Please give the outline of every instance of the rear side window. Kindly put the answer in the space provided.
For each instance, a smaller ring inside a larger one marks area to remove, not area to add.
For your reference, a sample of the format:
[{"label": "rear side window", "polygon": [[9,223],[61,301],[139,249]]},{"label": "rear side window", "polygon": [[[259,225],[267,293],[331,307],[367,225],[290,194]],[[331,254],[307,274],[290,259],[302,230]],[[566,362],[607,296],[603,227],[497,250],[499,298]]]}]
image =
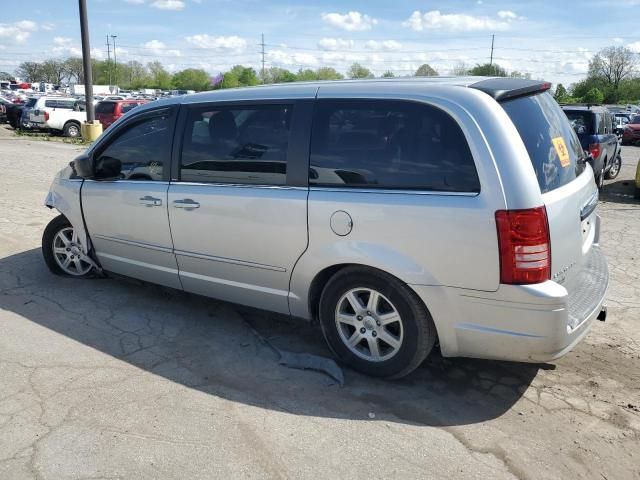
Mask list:
[{"label": "rear side window", "polygon": [[46,100],[45,103],[45,107],[51,108],[68,109],[74,109],[74,105],[76,104],[76,100]]},{"label": "rear side window", "polygon": [[187,120],[182,147],[180,177],[182,181],[190,182],[274,185],[282,185],[286,184],[287,156],[292,105],[249,105],[228,107],[204,107],[191,111]]},{"label": "rear side window", "polygon": [[115,109],[115,103],[113,102],[100,102],[96,105],[95,109],[95,113],[98,114],[113,114]]},{"label": "rear side window", "polygon": [[541,192],[544,193],[553,190],[569,183],[576,178],[584,169],[584,163],[578,161],[584,157],[584,152],[568,118],[548,92],[503,102],[501,105],[512,120],[521,137],[528,152],[537,177]]},{"label": "rear side window", "polygon": [[442,110],[428,105],[412,102],[377,100],[327,100],[318,102],[314,114],[311,147],[309,182],[313,185],[394,189],[407,189],[460,192],[479,192],[480,186],[473,158],[463,133],[455,120]]}]

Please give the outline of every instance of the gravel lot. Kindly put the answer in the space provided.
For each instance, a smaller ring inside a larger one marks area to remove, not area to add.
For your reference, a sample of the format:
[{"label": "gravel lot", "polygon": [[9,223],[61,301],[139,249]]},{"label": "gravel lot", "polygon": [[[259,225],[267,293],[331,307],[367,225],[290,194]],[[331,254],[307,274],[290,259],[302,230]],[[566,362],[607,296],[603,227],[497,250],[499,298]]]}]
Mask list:
[{"label": "gravel lot", "polygon": [[329,355],[318,331],[308,325],[244,311],[237,307],[138,282],[112,279],[78,280],[54,277],[46,268],[39,251],[42,229],[55,214],[42,205],[54,173],[67,164],[80,149],[72,145],[18,138],[0,126],[0,304],[0,479],[283,478],[405,478],[640,479],[640,203],[632,199],[632,180],[640,148],[624,147],[624,166],[617,180],[607,182],[599,210],[603,220],[602,244],[610,261],[609,317],[606,323],[597,322],[585,341],[555,365],[532,365],[433,357],[407,379],[393,382],[371,379],[347,370],[342,388],[320,373],[284,368],[255,332],[283,348]]}]

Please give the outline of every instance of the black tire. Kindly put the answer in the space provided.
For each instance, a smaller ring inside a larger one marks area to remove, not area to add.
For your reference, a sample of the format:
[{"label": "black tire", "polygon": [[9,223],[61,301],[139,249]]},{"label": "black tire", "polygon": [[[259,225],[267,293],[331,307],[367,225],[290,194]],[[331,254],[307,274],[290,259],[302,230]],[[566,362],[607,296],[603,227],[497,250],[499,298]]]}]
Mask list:
[{"label": "black tire", "polygon": [[634,196],[635,199],[639,199],[640,201],[640,187],[635,187]]},{"label": "black tire", "polygon": [[622,162],[620,153],[615,158],[608,172],[606,173],[605,178],[608,179],[615,179],[618,175],[621,169]]},{"label": "black tire", "polygon": [[80,125],[79,123],[70,121],[65,124],[63,130],[63,134],[65,137],[74,138],[80,138],[81,136]]},{"label": "black tire", "polygon": [[[436,341],[437,333],[430,313],[416,294],[405,284],[393,276],[374,269],[363,267],[349,267],[340,271],[329,280],[321,295],[319,313],[322,332],[330,348],[343,363],[362,373],[378,377],[399,378],[408,374],[419,366],[430,353]],[[336,312],[340,298],[350,290],[356,288],[366,288],[375,290],[388,299],[395,308],[401,319],[403,332],[402,340],[396,353],[387,360],[373,361],[362,358],[352,352],[342,339],[336,323]]]},{"label": "black tire", "polygon": [[46,264],[50,271],[54,274],[67,277],[78,278],[89,278],[92,274],[93,270],[91,268],[85,275],[73,275],[68,273],[63,270],[56,260],[53,250],[55,237],[62,229],[73,227],[64,215],[59,215],[50,221],[43,233],[42,242],[42,253]]}]

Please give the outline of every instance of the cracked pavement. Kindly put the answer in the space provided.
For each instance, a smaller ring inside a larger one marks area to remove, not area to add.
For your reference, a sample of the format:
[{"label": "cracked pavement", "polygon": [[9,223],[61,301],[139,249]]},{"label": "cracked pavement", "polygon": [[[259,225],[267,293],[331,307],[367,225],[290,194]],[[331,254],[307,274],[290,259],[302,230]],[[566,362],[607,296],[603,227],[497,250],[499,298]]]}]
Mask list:
[{"label": "cracked pavement", "polygon": [[316,372],[292,370],[278,365],[278,357],[253,334],[253,328],[279,348],[329,356],[318,328],[294,321],[127,279],[78,280],[50,275],[40,255],[40,237],[45,226],[55,214],[42,205],[53,175],[81,150],[72,145],[19,138],[0,127],[0,293],[0,479],[284,478],[352,478],[561,479],[640,479],[640,203],[632,198],[632,180],[640,148],[624,146],[624,166],[617,180],[607,181],[598,210],[603,218],[601,243],[609,259],[611,282],[608,294],[609,317],[606,323],[596,322],[587,338],[573,351],[550,366],[444,358],[436,354],[408,378],[395,382],[372,379],[345,369],[345,387]]}]

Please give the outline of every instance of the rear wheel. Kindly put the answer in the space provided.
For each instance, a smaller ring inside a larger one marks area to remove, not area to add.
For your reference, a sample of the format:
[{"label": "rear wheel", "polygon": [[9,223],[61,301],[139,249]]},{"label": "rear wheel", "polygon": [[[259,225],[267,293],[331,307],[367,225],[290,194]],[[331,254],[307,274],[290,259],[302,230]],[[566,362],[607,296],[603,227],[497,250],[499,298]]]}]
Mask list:
[{"label": "rear wheel", "polygon": [[77,233],[74,228],[63,215],[59,215],[50,222],[45,229],[42,239],[42,250],[45,262],[52,273],[57,275],[70,276],[78,278],[87,277],[90,273],[92,269],[92,265],[82,259],[82,246]]},{"label": "rear wheel", "polygon": [[64,136],[72,138],[76,138],[80,137],[81,133],[79,124],[75,122],[68,122],[68,123],[64,125],[63,134]]},{"label": "rear wheel", "polygon": [[613,179],[617,177],[620,171],[621,167],[621,163],[622,163],[620,154],[618,154],[615,158],[613,162],[609,171],[607,172],[606,177],[608,179]]},{"label": "rear wheel", "polygon": [[331,349],[342,362],[359,371],[373,376],[398,378],[408,374],[420,365],[429,354],[436,340],[436,331],[431,316],[422,302],[409,287],[394,277],[376,270],[357,267],[351,267],[340,271],[326,285],[320,300],[320,318],[323,334]]}]

